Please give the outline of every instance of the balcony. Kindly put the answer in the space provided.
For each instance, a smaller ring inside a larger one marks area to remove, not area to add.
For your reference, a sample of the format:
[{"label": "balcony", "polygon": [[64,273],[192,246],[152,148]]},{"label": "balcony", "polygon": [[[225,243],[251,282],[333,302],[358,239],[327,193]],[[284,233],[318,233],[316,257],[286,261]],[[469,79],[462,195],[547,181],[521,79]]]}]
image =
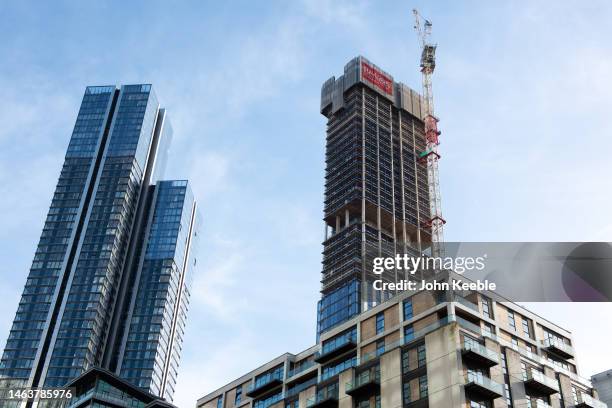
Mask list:
[{"label": "balcony", "polygon": [[455,294],[453,301],[462,305],[468,308],[477,313],[480,313],[478,305],[463,297],[459,295]]},{"label": "balcony", "polygon": [[347,382],[345,388],[345,393],[354,397],[363,397],[372,395],[380,390],[380,370],[377,366],[370,369],[355,376],[354,380],[351,382]]},{"label": "balcony", "polygon": [[406,400],[403,404],[403,408],[428,408],[429,406],[429,399],[428,397],[424,397],[417,400],[406,402]]},{"label": "balcony", "polygon": [[574,406],[577,408],[607,408],[607,404],[595,398],[590,395],[583,392],[580,392],[577,397],[577,404]]},{"label": "balcony", "polygon": [[463,344],[462,355],[464,359],[469,360],[482,366],[491,367],[499,364],[499,353],[489,349],[482,345],[474,342],[468,342]]},{"label": "balcony", "polygon": [[329,391],[326,387],[325,389],[320,390],[311,398],[306,401],[306,408],[338,408],[338,390],[336,387]]},{"label": "balcony", "polygon": [[313,361],[308,361],[306,362],[301,364],[293,369],[290,369],[287,374],[287,378],[290,378],[297,375],[302,373],[314,366],[317,364]]},{"label": "balcony", "polygon": [[318,363],[323,364],[345,353],[356,348],[356,341],[353,337],[348,337],[336,342],[337,343],[330,347],[323,346],[321,351],[316,353],[314,359]]},{"label": "balcony", "polygon": [[529,369],[524,375],[525,380],[524,381],[525,386],[534,391],[542,395],[549,395],[554,394],[559,392],[559,386],[557,380],[553,378],[548,377],[542,373],[534,369]]},{"label": "balcony", "polygon": [[497,398],[502,397],[503,393],[503,386],[493,381],[489,378],[481,375],[472,374],[468,373],[465,378],[465,385],[464,385],[466,392],[472,393],[487,399],[493,399]]},{"label": "balcony", "polygon": [[531,404],[531,408],[551,408],[553,407],[549,404],[540,399],[532,398],[531,400],[530,398]]},{"label": "balcony", "polygon": [[256,380],[256,381],[249,385],[247,389],[246,395],[249,397],[254,398],[263,394],[283,384],[282,373],[276,374],[269,374]]},{"label": "balcony", "polygon": [[548,352],[553,354],[559,357],[564,359],[568,359],[573,358],[575,354],[573,348],[569,345],[557,340],[547,339],[542,341],[543,348]]}]

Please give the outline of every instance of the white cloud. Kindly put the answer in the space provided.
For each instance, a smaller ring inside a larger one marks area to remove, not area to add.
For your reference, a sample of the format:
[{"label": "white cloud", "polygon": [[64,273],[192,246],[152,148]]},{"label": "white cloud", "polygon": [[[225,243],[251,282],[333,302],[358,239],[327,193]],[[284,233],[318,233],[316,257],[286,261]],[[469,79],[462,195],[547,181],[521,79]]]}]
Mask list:
[{"label": "white cloud", "polygon": [[319,20],[327,24],[334,24],[338,26],[346,26],[354,28],[361,28],[367,25],[365,10],[365,2],[361,1],[316,0],[303,0],[302,3],[304,10],[309,17]]},{"label": "white cloud", "polygon": [[[206,265],[194,277],[192,292],[192,302],[197,309],[205,310],[207,314],[211,314],[217,319],[227,322],[231,322],[244,306],[243,299],[237,298],[234,295],[240,291],[240,282],[237,275],[240,269],[245,269],[246,260],[240,252],[227,250],[217,256],[213,256],[212,262],[206,261]],[[208,257],[204,255],[205,260]]]},{"label": "white cloud", "polygon": [[[213,196],[231,188],[232,181],[229,177],[231,158],[221,153],[210,151],[202,151],[199,149],[194,152],[190,152],[190,158],[186,161],[191,164],[191,168],[188,173],[188,178],[192,184],[192,189],[200,198],[209,199]],[[179,164],[185,165],[184,160]]]}]

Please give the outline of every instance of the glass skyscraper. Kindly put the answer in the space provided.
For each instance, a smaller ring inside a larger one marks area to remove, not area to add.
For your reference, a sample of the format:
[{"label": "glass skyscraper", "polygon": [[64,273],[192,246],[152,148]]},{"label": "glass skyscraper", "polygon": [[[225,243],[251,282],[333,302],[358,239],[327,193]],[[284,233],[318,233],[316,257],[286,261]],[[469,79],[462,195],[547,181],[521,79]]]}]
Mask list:
[{"label": "glass skyscraper", "polygon": [[174,389],[189,297],[189,281],[197,262],[192,249],[198,226],[196,206],[188,181],[160,181],[172,132],[165,110],[160,106],[150,84],[87,87],[84,95],[43,230],[0,364],[0,387],[49,387],[62,386],[92,367],[106,368],[151,393],[171,400]]}]

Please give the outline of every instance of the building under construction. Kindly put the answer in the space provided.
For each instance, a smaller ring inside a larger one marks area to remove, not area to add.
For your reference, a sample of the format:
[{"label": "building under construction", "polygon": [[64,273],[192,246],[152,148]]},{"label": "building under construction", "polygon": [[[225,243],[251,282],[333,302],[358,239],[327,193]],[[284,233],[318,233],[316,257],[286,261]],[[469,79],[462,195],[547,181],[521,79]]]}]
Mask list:
[{"label": "building under construction", "polygon": [[[323,84],[321,99],[321,112],[327,119],[325,194],[324,210],[325,236],[323,255],[322,296],[318,310],[318,330],[319,334],[388,299],[393,294],[372,290],[372,281],[380,278],[372,274],[372,259],[377,256],[389,256],[423,249],[423,243],[430,240],[428,179],[426,161],[419,159],[419,155],[426,150],[426,143],[422,97],[406,85],[394,81],[393,77],[360,55],[346,64],[343,75],[338,78],[332,77]],[[395,273],[381,278],[394,282],[405,277]]]},{"label": "building under construction", "polygon": [[[398,253],[430,250],[441,241],[441,231],[436,229],[431,199],[437,197],[432,189],[432,160],[428,152],[427,127],[424,120],[431,112],[423,111],[423,98],[363,57],[358,57],[347,63],[342,77],[330,79],[323,84],[321,111],[328,119],[326,160],[325,231],[322,289],[322,298],[319,304],[317,343],[298,354],[285,353],[198,400],[196,408],[457,408],[565,408],[569,407],[604,408],[589,380],[578,375],[571,333],[511,302],[500,302],[495,294],[487,291],[464,293],[418,290],[387,294],[371,290],[374,277],[370,263],[374,256],[392,256]],[[434,276],[437,281],[465,281],[464,276],[441,270]],[[383,280],[397,280],[397,276],[383,276]]]}]

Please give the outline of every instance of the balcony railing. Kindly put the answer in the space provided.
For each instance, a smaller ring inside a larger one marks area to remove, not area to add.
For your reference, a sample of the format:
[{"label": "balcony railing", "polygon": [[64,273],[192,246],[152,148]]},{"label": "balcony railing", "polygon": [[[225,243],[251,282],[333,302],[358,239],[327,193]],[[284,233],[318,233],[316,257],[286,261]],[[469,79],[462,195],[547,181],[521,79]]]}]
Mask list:
[{"label": "balcony railing", "polygon": [[540,399],[531,399],[531,408],[552,408],[551,405],[545,402]]},{"label": "balcony railing", "polygon": [[557,380],[549,377],[538,371],[532,368],[526,371],[525,376],[525,385],[543,394],[548,395],[560,392],[559,391],[559,386]]},{"label": "balcony railing", "polygon": [[595,398],[590,395],[583,392],[580,392],[577,397],[577,402],[576,407],[587,408],[607,408],[607,404]]},{"label": "balcony railing", "polygon": [[454,299],[455,302],[459,303],[464,306],[471,309],[478,313],[480,312],[479,307],[478,305],[472,302],[461,296],[455,294]]},{"label": "balcony railing", "polygon": [[325,389],[320,390],[311,398],[306,401],[306,408],[323,408],[336,407],[338,404],[338,388],[329,389],[325,388]]},{"label": "balcony railing", "polygon": [[316,376],[304,382],[295,385],[287,389],[285,394],[285,398],[291,397],[295,395],[297,395],[302,391],[312,386],[317,384],[318,380]]},{"label": "balcony railing", "polygon": [[287,377],[288,378],[292,377],[316,365],[316,362],[312,360],[306,362],[301,364],[297,367],[290,370],[288,370]]},{"label": "balcony railing", "polygon": [[339,355],[356,347],[356,338],[353,336],[348,336],[338,340],[331,346],[326,347],[325,344],[320,351],[315,353],[314,360],[319,363],[324,363]]},{"label": "balcony railing", "polygon": [[362,396],[369,395],[373,392],[380,389],[380,370],[377,366],[370,369],[355,376],[354,381],[345,383],[345,393],[352,396]]},{"label": "balcony railing", "polygon": [[569,345],[562,342],[562,341],[550,338],[542,341],[543,347],[548,351],[562,358],[566,359],[573,358],[575,354],[573,348]]},{"label": "balcony railing", "polygon": [[494,399],[503,396],[503,386],[487,377],[479,375],[468,373],[465,377],[465,387],[466,391],[472,392],[480,395],[490,399]]},{"label": "balcony railing", "polygon": [[499,364],[499,353],[488,348],[482,345],[475,342],[465,342],[463,346],[462,355],[467,358],[473,361],[486,366],[491,367]]},{"label": "balcony railing", "polygon": [[[439,328],[449,324],[456,321],[455,315],[450,315],[421,328],[423,329],[416,330],[410,338],[405,338],[385,345],[385,352],[387,352],[418,339],[423,338],[427,334],[438,329]],[[363,354],[358,360],[358,366],[372,360],[379,356],[380,354],[376,352],[372,352]]]},{"label": "balcony railing", "polygon": [[249,397],[254,397],[270,390],[280,385],[282,385],[283,381],[283,375],[282,371],[280,372],[270,373],[257,379],[252,383],[248,386],[246,394]]}]

